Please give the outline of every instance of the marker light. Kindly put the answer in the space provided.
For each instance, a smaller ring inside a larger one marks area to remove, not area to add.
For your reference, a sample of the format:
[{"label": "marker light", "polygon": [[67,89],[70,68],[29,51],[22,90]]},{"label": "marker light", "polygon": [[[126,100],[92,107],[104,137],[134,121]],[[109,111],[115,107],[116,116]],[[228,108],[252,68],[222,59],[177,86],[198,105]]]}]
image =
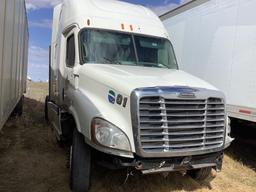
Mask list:
[{"label": "marker light", "polygon": [[121,24],[121,25],[122,30],[126,29],[125,28],[124,24]]},{"label": "marker light", "polygon": [[130,25],[130,30],[133,31],[133,27],[134,26]]},{"label": "marker light", "polygon": [[90,26],[91,22],[90,23],[90,19],[87,20],[87,25]]}]

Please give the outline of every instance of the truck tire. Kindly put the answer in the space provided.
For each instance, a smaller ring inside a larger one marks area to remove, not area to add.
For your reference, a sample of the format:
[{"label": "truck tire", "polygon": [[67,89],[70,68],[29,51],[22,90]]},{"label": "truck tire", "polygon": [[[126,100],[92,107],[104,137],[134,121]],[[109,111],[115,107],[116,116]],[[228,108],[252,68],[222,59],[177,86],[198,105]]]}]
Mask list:
[{"label": "truck tire", "polygon": [[204,168],[193,170],[189,170],[187,174],[192,178],[197,181],[203,181],[211,179],[211,174],[212,168],[210,167],[206,167],[208,168]]},{"label": "truck tire", "polygon": [[84,142],[84,138],[82,134],[81,134],[75,129],[73,133],[73,138],[70,157],[70,186],[73,192],[86,192],[89,190],[91,177],[91,148]]},{"label": "truck tire", "polygon": [[48,112],[48,108],[49,96],[46,96],[45,100],[45,104],[44,108],[45,118],[46,122],[49,122]]}]

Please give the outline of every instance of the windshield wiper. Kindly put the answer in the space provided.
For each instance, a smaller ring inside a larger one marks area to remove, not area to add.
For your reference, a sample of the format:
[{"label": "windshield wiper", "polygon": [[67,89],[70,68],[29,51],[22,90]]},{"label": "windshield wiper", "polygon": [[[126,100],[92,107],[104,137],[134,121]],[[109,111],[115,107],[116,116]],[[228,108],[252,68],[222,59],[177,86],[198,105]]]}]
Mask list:
[{"label": "windshield wiper", "polygon": [[122,63],[117,60],[112,59],[105,57],[103,57],[105,60],[109,62],[109,64],[120,64]]}]

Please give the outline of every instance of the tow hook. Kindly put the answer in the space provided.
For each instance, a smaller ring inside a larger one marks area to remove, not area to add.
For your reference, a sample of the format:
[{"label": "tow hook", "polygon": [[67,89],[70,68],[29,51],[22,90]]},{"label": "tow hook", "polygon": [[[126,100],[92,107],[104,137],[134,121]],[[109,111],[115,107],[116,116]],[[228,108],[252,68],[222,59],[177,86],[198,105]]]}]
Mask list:
[{"label": "tow hook", "polygon": [[135,169],[140,170],[143,168],[143,165],[141,161],[137,161],[136,164]]},{"label": "tow hook", "polygon": [[190,155],[189,157],[185,157],[182,161],[180,165],[181,166],[191,166],[191,162],[192,158]]}]

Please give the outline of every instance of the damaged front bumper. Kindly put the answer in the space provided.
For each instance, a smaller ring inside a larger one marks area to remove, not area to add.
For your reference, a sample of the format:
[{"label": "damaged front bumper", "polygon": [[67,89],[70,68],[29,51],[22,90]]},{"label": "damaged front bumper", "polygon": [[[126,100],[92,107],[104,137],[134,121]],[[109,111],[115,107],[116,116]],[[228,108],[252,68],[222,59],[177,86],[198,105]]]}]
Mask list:
[{"label": "damaged front bumper", "polygon": [[180,171],[184,171],[203,168],[210,167],[214,168],[217,171],[221,171],[222,167],[223,157],[223,152],[214,153],[203,155],[192,156],[182,157],[160,158],[144,158],[136,157],[132,160],[130,159],[115,157],[106,157],[102,158],[100,164],[109,168],[115,169],[124,168],[133,168],[140,171],[144,174],[150,174],[168,172]]}]

